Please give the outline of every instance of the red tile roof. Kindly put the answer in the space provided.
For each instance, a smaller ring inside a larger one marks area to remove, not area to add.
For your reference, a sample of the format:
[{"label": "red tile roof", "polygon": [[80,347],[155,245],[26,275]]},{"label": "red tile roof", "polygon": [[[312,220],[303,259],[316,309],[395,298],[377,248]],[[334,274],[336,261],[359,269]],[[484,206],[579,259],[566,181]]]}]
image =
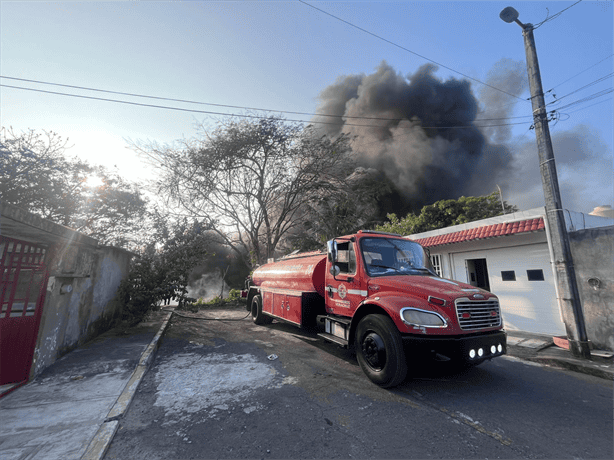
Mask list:
[{"label": "red tile roof", "polygon": [[451,233],[413,240],[424,246],[428,247],[451,244],[468,241],[491,238],[510,235],[520,233],[544,231],[545,227],[544,221],[542,217],[538,218],[508,223],[504,223],[489,225]]}]

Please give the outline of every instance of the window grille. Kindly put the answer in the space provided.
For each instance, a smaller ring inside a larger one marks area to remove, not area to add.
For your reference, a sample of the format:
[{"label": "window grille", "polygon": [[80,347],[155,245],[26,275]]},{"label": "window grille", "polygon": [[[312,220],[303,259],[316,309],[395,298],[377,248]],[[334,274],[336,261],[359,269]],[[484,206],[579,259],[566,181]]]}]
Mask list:
[{"label": "window grille", "polygon": [[441,277],[443,277],[441,262],[441,257],[439,254],[435,254],[430,256],[431,260],[431,262],[436,273]]}]

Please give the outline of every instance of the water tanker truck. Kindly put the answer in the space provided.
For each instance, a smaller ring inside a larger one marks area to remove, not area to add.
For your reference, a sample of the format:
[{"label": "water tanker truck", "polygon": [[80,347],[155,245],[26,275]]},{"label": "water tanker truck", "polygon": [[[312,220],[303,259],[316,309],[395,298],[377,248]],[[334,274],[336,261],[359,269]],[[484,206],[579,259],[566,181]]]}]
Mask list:
[{"label": "water tanker truck", "polygon": [[421,245],[399,235],[369,231],[360,231],[356,234],[335,238],[327,243],[327,252],[295,254],[257,268],[251,276],[249,287],[244,294],[254,322],[259,325],[269,324],[275,319],[306,328],[320,329],[319,337],[355,351],[359,365],[371,381],[383,387],[396,386],[405,379],[408,373],[425,358],[471,366],[506,353],[506,341],[498,299],[494,294],[467,284],[439,277],[433,269],[428,255]]}]

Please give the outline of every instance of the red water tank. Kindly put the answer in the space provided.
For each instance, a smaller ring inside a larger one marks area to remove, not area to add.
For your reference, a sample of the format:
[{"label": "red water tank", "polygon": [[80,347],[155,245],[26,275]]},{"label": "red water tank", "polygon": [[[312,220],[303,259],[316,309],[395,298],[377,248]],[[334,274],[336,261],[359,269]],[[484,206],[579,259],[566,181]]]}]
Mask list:
[{"label": "red water tank", "polygon": [[252,275],[252,281],[254,285],[270,288],[286,289],[307,292],[317,292],[323,297],[325,293],[325,280],[326,254],[320,253],[315,254],[311,253],[283,259],[277,262],[267,264],[256,269]]}]

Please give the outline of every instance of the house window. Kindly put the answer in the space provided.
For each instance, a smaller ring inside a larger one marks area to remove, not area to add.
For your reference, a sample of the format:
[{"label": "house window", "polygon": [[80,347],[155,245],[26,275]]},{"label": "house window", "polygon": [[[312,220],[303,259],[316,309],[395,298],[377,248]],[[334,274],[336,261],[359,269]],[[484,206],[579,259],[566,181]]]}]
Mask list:
[{"label": "house window", "polygon": [[533,270],[527,270],[527,276],[529,281],[544,281],[544,277],[543,270],[541,269],[537,269]]},{"label": "house window", "polygon": [[441,261],[441,257],[439,254],[435,254],[430,256],[431,262],[434,269],[437,274],[441,277],[443,276],[442,272]]},{"label": "house window", "polygon": [[501,271],[501,275],[502,281],[516,281],[515,271],[511,270],[512,271]]}]

